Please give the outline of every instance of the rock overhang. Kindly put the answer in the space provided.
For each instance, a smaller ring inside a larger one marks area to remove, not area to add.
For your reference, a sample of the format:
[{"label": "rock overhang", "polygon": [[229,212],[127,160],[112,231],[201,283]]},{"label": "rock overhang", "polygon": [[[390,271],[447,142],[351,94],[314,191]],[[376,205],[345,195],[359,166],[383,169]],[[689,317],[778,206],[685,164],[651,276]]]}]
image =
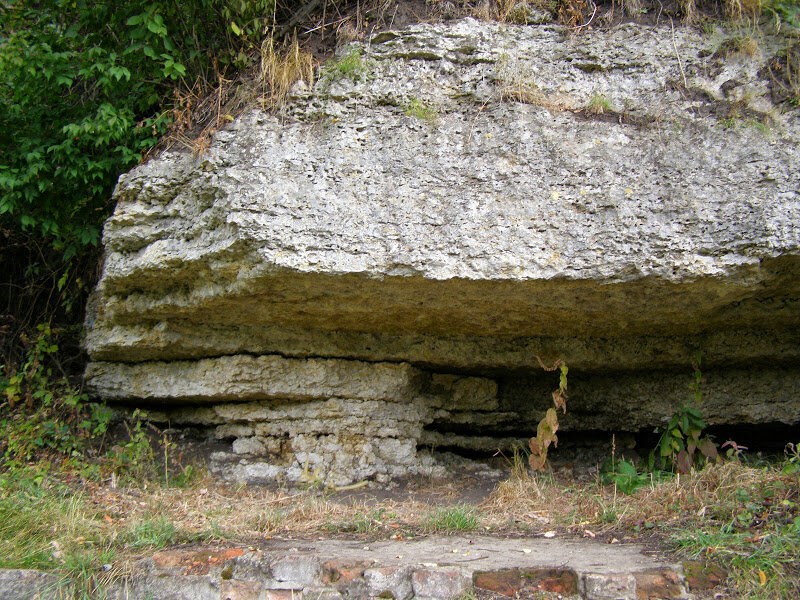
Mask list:
[{"label": "rock overhang", "polygon": [[[374,38],[371,44],[341,50],[340,56],[355,56],[363,68],[354,76],[337,74],[336,63],[323,69],[314,89],[299,87],[281,116],[251,111],[220,133],[204,156],[168,152],[122,177],[115,193],[117,208],[105,227],[106,264],[88,314],[89,385],[100,397],[161,402],[326,402],[345,396],[354,416],[365,399],[327,387],[303,398],[265,394],[273,371],[212,377],[198,365],[277,361],[303,373],[314,360],[351,360],[356,370],[402,363],[423,374],[405,401],[420,405],[420,421],[403,435],[419,440],[421,425],[461,421],[502,434],[536,423],[542,402],[526,399],[513,378],[537,372],[539,358],[567,360],[575,386],[565,428],[614,426],[613,410],[628,410],[627,428],[652,426],[686,397],[693,358],[700,349],[709,368],[711,420],[798,422],[800,291],[800,207],[797,115],[781,115],[771,104],[756,61],[713,59],[708,40],[688,30],[628,26],[569,39],[553,26],[515,27],[466,20],[454,24],[420,26]],[[433,372],[504,381],[495,403],[476,396],[469,409],[454,407],[420,383]],[[751,127],[720,128],[719,109],[746,96],[753,112],[769,110],[775,124],[770,134]],[[201,395],[184,385],[158,396],[139,388],[183,379],[207,386]],[[262,391],[229,391],[243,378]]]}]

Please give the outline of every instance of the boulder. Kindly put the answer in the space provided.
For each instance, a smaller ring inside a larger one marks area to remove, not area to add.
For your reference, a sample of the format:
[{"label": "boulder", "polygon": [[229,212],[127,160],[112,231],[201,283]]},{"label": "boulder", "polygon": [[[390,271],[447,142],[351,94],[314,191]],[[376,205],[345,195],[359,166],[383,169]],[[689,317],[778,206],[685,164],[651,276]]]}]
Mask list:
[{"label": "boulder", "polygon": [[116,209],[104,228],[104,271],[87,310],[88,387],[108,401],[154,404],[164,419],[213,427],[220,438],[237,440],[236,466],[269,474],[307,475],[310,469],[337,483],[422,469],[417,445],[488,449],[534,433],[558,379],[540,368],[559,359],[568,364],[570,396],[561,429],[634,431],[658,425],[689,398],[695,359],[703,359],[703,411],[709,423],[800,423],[800,150],[799,114],[772,103],[777,79],[770,67],[784,42],[765,36],[757,53],[738,52],[723,31],[704,36],[689,28],[632,25],[576,34],[554,25],[519,26],[469,20],[380,32],[364,43],[342,47],[321,69],[315,86],[295,85],[289,104],[278,114],[250,111],[219,133],[203,155],[168,151],[122,176],[115,191]]}]

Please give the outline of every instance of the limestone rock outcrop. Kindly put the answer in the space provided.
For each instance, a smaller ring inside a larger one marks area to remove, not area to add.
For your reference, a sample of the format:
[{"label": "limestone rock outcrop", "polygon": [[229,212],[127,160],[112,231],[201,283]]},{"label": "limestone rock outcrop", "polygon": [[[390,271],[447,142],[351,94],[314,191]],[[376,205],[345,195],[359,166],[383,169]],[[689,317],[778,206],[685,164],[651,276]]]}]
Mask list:
[{"label": "limestone rock outcrop", "polygon": [[116,210],[104,227],[105,267],[87,314],[88,386],[96,395],[111,401],[154,404],[165,418],[213,426],[221,439],[234,439],[235,468],[269,476],[314,471],[337,483],[421,468],[417,445],[486,449],[533,431],[557,382],[538,365],[561,358],[570,366],[570,400],[562,428],[636,430],[657,425],[688,397],[693,358],[701,351],[704,362],[704,411],[710,423],[800,423],[800,119],[771,101],[776,76],[768,66],[780,47],[766,38],[758,55],[732,52],[722,32],[705,37],[689,29],[632,25],[574,35],[553,25],[516,26],[467,20],[379,33],[365,43],[345,47],[321,72],[313,89],[298,83],[280,115],[251,111],[220,132],[202,156],[169,151],[122,176],[115,192]]}]

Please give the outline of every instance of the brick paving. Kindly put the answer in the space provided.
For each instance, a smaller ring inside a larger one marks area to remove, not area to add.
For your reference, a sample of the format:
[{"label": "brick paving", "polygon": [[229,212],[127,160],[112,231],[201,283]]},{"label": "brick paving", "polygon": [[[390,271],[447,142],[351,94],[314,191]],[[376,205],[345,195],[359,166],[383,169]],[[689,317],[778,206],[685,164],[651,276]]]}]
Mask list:
[{"label": "brick paving", "polygon": [[[689,600],[723,582],[726,573],[698,562],[674,563],[643,552],[642,546],[626,544],[606,544],[591,540],[524,538],[430,536],[404,540],[264,540],[262,547],[200,547],[163,550],[132,565],[128,575],[105,590],[107,600],[445,600],[465,599],[488,600],[560,598],[574,600]],[[0,597],[4,600],[44,600],[64,594],[53,574],[21,570],[0,570]]]},{"label": "brick paving", "polygon": [[[453,600],[459,598],[527,599],[566,598],[577,600],[690,600],[695,594],[718,583],[725,574],[709,573],[698,563],[673,563],[645,553],[640,545],[606,544],[591,540],[523,538],[432,536],[404,540],[264,540],[262,547],[211,547],[172,549],[159,552],[132,565],[129,575],[106,590],[108,600]],[[42,599],[52,597],[53,579],[34,571],[0,571],[0,599]]]}]

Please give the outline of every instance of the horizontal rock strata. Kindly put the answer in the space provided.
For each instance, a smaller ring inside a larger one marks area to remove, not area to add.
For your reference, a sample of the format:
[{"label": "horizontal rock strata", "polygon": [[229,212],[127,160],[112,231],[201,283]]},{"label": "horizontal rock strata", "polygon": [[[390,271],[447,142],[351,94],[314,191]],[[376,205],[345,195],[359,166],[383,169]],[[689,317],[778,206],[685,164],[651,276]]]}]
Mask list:
[{"label": "horizontal rock strata", "polygon": [[316,468],[337,483],[419,468],[416,444],[483,448],[533,432],[556,382],[539,364],[562,359],[569,365],[570,401],[562,428],[636,430],[657,425],[689,397],[692,363],[699,350],[704,359],[704,413],[710,423],[800,423],[800,206],[797,114],[773,105],[767,63],[781,48],[765,37],[759,57],[727,52],[723,33],[704,37],[690,30],[628,25],[574,36],[555,26],[512,26],[467,20],[379,34],[365,44],[342,48],[311,88],[298,83],[283,114],[248,113],[217,134],[209,150],[200,156],[170,151],[122,176],[115,193],[117,208],[106,224],[104,270],[87,314],[88,386],[99,398],[128,403],[147,402],[168,418],[214,426],[219,437],[236,441],[228,463],[265,474],[302,474]]}]

